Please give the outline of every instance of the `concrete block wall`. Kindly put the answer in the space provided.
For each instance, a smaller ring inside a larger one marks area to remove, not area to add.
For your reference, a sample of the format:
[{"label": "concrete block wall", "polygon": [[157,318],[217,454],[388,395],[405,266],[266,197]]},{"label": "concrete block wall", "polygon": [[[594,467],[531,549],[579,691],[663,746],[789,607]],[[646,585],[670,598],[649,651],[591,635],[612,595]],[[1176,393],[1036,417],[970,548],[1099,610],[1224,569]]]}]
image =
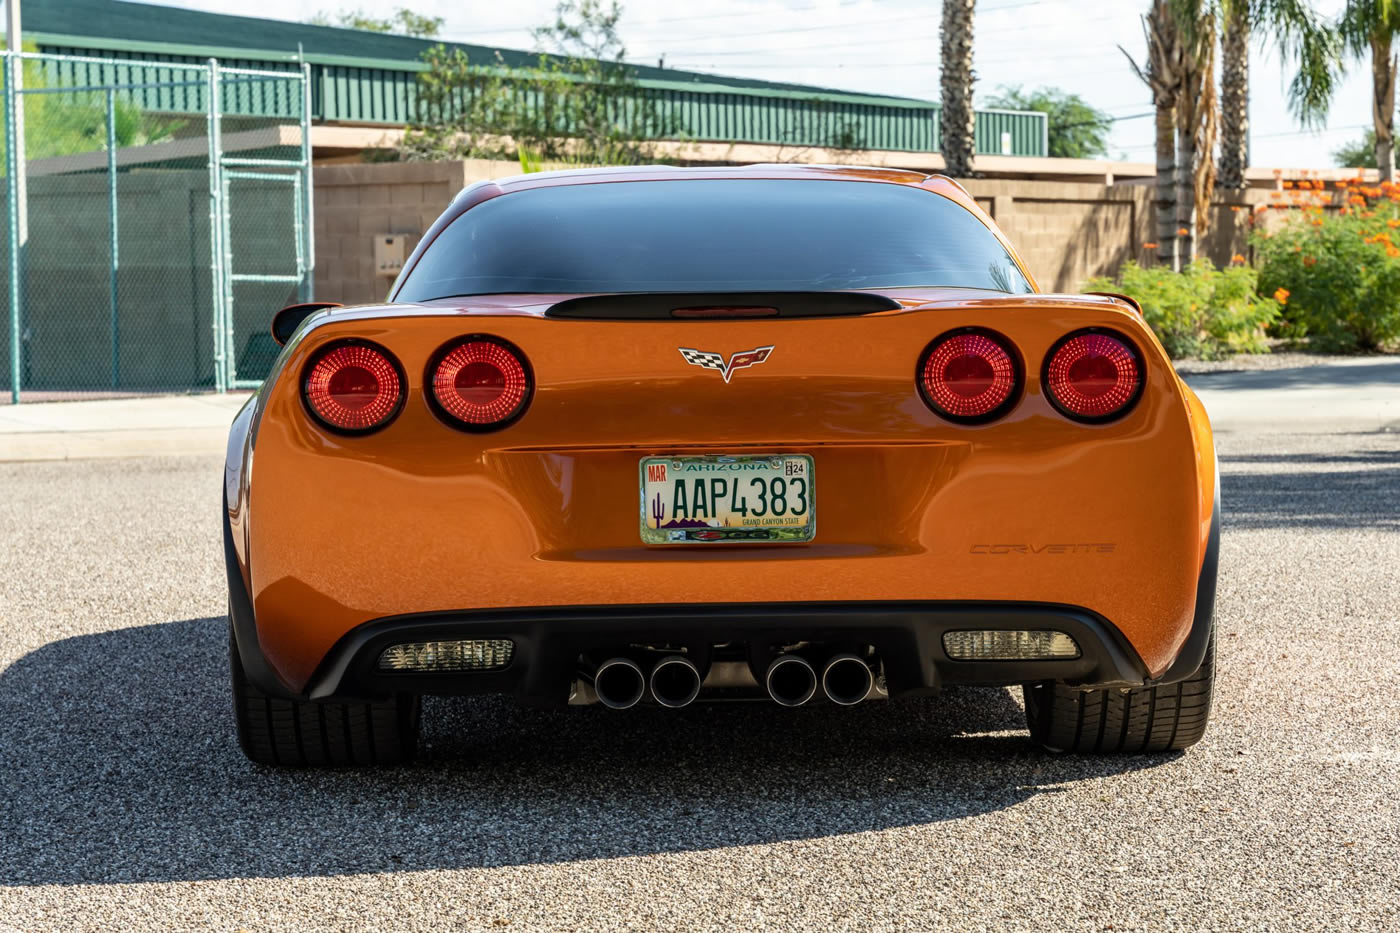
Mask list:
[{"label": "concrete block wall", "polygon": [[[1155,257],[1144,245],[1155,238],[1152,186],[1139,184],[1109,185],[1047,181],[985,179],[965,181],[964,186],[1011,240],[1043,290],[1063,292],[1079,290],[1090,277],[1115,274],[1124,261],[1131,259],[1149,265]],[[1212,228],[1199,251],[1218,265],[1227,264],[1235,254],[1248,255],[1248,218],[1255,205],[1269,203],[1269,192],[1260,188],[1237,192],[1219,192],[1213,206]]]},{"label": "concrete block wall", "polygon": [[[204,170],[140,170],[123,173],[118,185],[121,247],[116,386],[113,379],[106,178],[93,174],[34,177],[30,185],[30,237],[22,351],[23,381],[28,389],[187,388],[212,384],[212,312],[207,177]],[[362,304],[383,300],[392,280],[375,274],[374,239],[385,234],[403,235],[410,251],[459,190],[474,181],[517,174],[517,163],[483,161],[330,165],[315,168],[316,295],[322,299]],[[1032,180],[978,179],[965,186],[1017,245],[1043,289],[1073,292],[1092,276],[1113,274],[1125,259],[1149,260],[1153,255],[1142,246],[1153,237],[1151,187],[1139,184],[1113,185]],[[291,272],[291,203],[287,186],[248,184],[231,191],[231,221],[235,272]],[[296,298],[296,289],[283,283],[238,283],[234,297],[234,345],[240,364],[277,309]],[[1276,192],[1254,189],[1218,199],[1214,227],[1202,251],[1222,266],[1236,253],[1247,255],[1248,216],[1257,204],[1271,203]],[[0,289],[0,344],[8,345],[8,287]],[[9,382],[8,353],[0,355],[0,383]],[[1264,224],[1279,222],[1275,212],[1265,213]]]},{"label": "concrete block wall", "polygon": [[314,168],[315,214],[314,228],[316,261],[315,292],[318,299],[357,304],[383,301],[393,279],[377,275],[373,261],[374,239],[391,234],[405,237],[405,255],[411,252],[425,232],[462,188],[474,181],[519,173],[518,163],[481,160],[464,161],[329,165]]},{"label": "concrete block wall", "polygon": [[[316,297],[350,304],[383,301],[392,279],[375,275],[372,258],[375,235],[405,234],[409,251],[459,190],[470,182],[519,174],[517,163],[474,160],[457,162],[330,165],[316,168]],[[1030,267],[1042,290],[1075,291],[1094,275],[1113,275],[1127,258],[1149,263],[1153,255],[1142,246],[1154,237],[1151,185],[1139,184],[1112,185],[1040,180],[974,179],[964,186],[1007,234]],[[1257,204],[1268,203],[1268,190],[1252,189],[1237,193],[1222,192],[1217,199],[1212,233],[1203,245],[1203,253],[1218,264],[1226,264],[1235,253],[1247,254],[1247,212]]]}]

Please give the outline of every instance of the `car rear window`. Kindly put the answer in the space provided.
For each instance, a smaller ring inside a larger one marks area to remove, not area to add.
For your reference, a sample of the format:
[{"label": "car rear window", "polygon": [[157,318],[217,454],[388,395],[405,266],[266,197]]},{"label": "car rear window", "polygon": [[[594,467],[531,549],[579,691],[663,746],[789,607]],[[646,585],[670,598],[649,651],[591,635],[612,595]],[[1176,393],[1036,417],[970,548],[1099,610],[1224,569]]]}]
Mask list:
[{"label": "car rear window", "polygon": [[1003,246],[977,218],[956,203],[932,192],[898,184],[823,180],[695,179],[551,186],[508,193],[473,206],[441,232],[412,269],[397,296],[399,302],[493,293],[538,293],[764,291],[949,286],[1022,293],[1032,290]]}]

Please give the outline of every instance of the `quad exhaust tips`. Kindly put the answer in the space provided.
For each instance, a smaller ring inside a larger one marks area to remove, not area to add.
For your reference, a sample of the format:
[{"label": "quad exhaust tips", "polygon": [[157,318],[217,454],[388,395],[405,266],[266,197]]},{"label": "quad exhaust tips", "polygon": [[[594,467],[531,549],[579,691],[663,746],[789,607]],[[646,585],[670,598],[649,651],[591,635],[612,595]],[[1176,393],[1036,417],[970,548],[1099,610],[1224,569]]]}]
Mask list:
[{"label": "quad exhaust tips", "polygon": [[853,654],[841,654],[828,661],[823,670],[821,678],[822,689],[827,698],[834,703],[845,706],[855,705],[865,700],[873,688],[874,682],[872,671],[865,661]]},{"label": "quad exhaust tips", "polygon": [[[592,692],[600,703],[609,708],[621,710],[634,707],[649,694],[662,707],[677,709],[688,706],[698,698],[705,679],[697,665],[687,657],[678,654],[663,657],[652,666],[648,675],[637,662],[627,657],[614,657],[599,664],[593,675]],[[866,660],[854,654],[839,654],[827,660],[818,671],[809,660],[798,654],[782,654],[769,663],[763,678],[763,685],[772,701],[786,707],[799,707],[813,700],[819,688],[831,703],[843,706],[853,706],[867,699],[875,689],[874,672]]]},{"label": "quad exhaust tips", "polygon": [[696,665],[686,658],[674,655],[661,659],[652,670],[649,681],[651,693],[656,702],[662,706],[670,708],[682,708],[694,701],[700,692],[702,678]]},{"label": "quad exhaust tips", "polygon": [[781,705],[789,707],[796,707],[807,703],[815,694],[817,686],[817,675],[811,664],[805,659],[797,655],[785,654],[774,659],[767,669],[764,681],[770,698]]},{"label": "quad exhaust tips", "polygon": [[617,657],[605,661],[599,665],[594,674],[594,689],[600,702],[608,708],[621,710],[631,708],[641,701],[646,691],[646,679],[640,667],[630,659]]}]

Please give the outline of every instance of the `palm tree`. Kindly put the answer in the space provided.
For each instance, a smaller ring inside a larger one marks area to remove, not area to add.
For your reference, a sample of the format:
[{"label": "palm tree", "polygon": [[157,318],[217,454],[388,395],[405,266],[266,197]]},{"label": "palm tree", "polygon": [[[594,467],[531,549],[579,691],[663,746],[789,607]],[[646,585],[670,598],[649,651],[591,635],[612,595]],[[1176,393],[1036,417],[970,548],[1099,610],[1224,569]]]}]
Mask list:
[{"label": "palm tree", "polygon": [[1249,53],[1252,13],[1250,0],[1223,0],[1224,25],[1222,38],[1220,151],[1217,184],[1225,190],[1240,190],[1247,186],[1245,176],[1249,155]]},{"label": "palm tree", "polygon": [[1369,57],[1372,75],[1373,124],[1375,135],[1375,161],[1383,181],[1393,181],[1395,173],[1394,137],[1393,132],[1397,62],[1392,50],[1395,39],[1400,35],[1400,0],[1347,0],[1341,15],[1331,27],[1320,26],[1299,45],[1299,69],[1290,88],[1291,106],[1305,125],[1322,123],[1344,68],[1343,52],[1357,59]]},{"label": "palm tree", "polygon": [[1182,90],[1184,49],[1171,0],[1153,0],[1151,9],[1142,19],[1147,48],[1145,66],[1140,67],[1125,49],[1120,48],[1136,74],[1151,90],[1155,110],[1156,188],[1155,206],[1157,255],[1159,262],[1179,271],[1180,260],[1177,248],[1177,184],[1176,113]]},{"label": "palm tree", "polygon": [[1249,117],[1250,41],[1256,29],[1275,42],[1284,58],[1296,60],[1300,69],[1291,91],[1295,111],[1309,124],[1326,108],[1326,99],[1318,99],[1319,93],[1330,92],[1332,80],[1327,74],[1336,58],[1336,39],[1306,0],[1221,0],[1222,38],[1220,152],[1217,185],[1229,191],[1246,188],[1244,173],[1249,159]]},{"label": "palm tree", "polygon": [[1372,73],[1373,121],[1376,136],[1375,157],[1381,181],[1393,181],[1395,176],[1394,121],[1397,62],[1392,50],[1393,41],[1400,32],[1400,0],[1348,0],[1337,27],[1337,32],[1346,51],[1359,58],[1369,53]]},{"label": "palm tree", "polygon": [[[1214,151],[1219,136],[1219,187],[1243,189],[1248,158],[1249,50],[1252,29],[1260,25],[1274,40],[1285,57],[1297,60],[1300,69],[1290,90],[1291,102],[1305,125],[1320,120],[1335,81],[1336,39],[1305,0],[1155,0],[1143,21],[1149,52],[1143,69],[1128,56],[1135,71],[1152,91],[1157,114],[1157,240],[1160,260],[1177,270],[1195,257],[1197,239],[1207,234],[1213,214],[1210,207],[1218,176]],[[1217,99],[1214,77],[1217,37],[1221,37],[1221,96]],[[1399,5],[1400,0],[1371,0]]]},{"label": "palm tree", "polygon": [[973,171],[975,119],[972,103],[974,77],[973,66],[973,30],[976,0],[943,0],[941,39],[941,150],[947,175],[954,177],[970,177]]},{"label": "palm tree", "polygon": [[1176,112],[1177,156],[1176,160],[1177,188],[1175,217],[1178,261],[1183,267],[1194,261],[1196,240],[1208,233],[1211,217],[1210,205],[1215,185],[1215,146],[1219,123],[1219,113],[1214,76],[1219,9],[1214,0],[1178,0],[1173,11],[1181,46],[1180,91]]}]

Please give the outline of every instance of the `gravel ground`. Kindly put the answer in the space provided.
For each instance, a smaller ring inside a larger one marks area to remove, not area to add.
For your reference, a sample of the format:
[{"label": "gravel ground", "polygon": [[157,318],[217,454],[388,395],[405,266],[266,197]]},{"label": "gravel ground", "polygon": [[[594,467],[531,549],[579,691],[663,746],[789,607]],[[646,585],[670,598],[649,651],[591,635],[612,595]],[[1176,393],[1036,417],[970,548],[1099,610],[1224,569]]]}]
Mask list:
[{"label": "gravel ground", "polygon": [[1236,428],[1219,435],[1226,515],[1219,608],[1221,673],[1214,722],[1203,744],[1180,756],[1050,757],[1030,750],[1022,729],[1019,691],[961,689],[935,700],[787,711],[768,706],[618,714],[593,708],[541,713],[494,701],[429,701],[425,711],[426,761],[391,772],[286,773],[252,767],[235,748],[227,694],[215,459],[143,459],[0,465],[0,929],[462,929],[466,930],[979,929],[1400,929],[1400,690],[1400,436],[1379,432],[1260,434]]},{"label": "gravel ground", "polygon": [[[1182,359],[1174,362],[1175,367],[1182,375],[1283,370],[1367,359],[1385,359],[1385,356],[1367,357],[1352,355],[1327,354],[1280,350],[1265,354],[1238,354],[1219,360]],[[1395,358],[1393,353],[1388,358]]]}]

